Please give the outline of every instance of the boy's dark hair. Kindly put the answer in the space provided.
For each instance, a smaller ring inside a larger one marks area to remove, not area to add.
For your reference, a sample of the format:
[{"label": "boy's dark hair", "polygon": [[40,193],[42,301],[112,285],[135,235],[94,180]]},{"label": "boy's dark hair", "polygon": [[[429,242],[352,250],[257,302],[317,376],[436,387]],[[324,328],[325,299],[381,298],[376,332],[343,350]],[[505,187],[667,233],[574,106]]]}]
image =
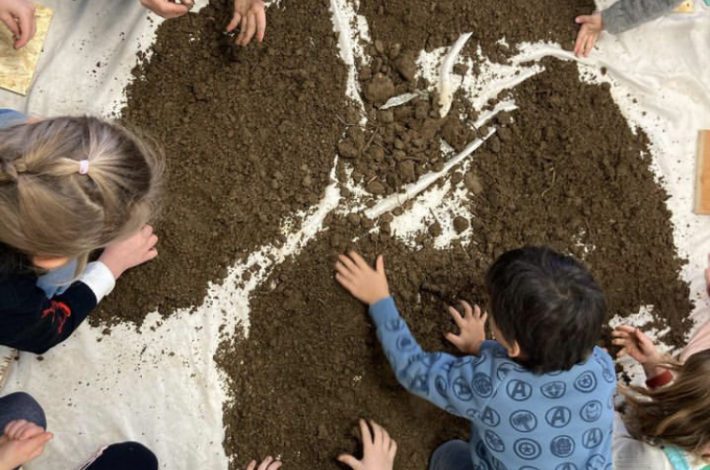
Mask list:
[{"label": "boy's dark hair", "polygon": [[491,316],[507,342],[517,341],[525,358],[520,362],[535,373],[544,373],[569,369],[586,358],[600,338],[602,324],[606,316],[606,306],[603,293],[590,273],[583,265],[571,257],[563,255],[545,247],[526,247],[509,251],[500,256],[489,269],[486,276],[486,286],[491,299]]}]

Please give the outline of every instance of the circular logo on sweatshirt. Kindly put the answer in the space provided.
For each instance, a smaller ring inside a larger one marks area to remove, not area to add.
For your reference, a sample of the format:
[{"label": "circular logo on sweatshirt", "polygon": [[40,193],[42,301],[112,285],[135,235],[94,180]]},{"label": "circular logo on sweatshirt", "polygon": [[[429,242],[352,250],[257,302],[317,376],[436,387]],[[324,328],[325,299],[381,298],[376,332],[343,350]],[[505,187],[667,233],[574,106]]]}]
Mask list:
[{"label": "circular logo on sweatshirt", "polygon": [[541,447],[539,443],[531,439],[526,438],[522,438],[515,441],[513,448],[514,452],[520,458],[526,460],[533,460],[540,456],[541,452]]}]

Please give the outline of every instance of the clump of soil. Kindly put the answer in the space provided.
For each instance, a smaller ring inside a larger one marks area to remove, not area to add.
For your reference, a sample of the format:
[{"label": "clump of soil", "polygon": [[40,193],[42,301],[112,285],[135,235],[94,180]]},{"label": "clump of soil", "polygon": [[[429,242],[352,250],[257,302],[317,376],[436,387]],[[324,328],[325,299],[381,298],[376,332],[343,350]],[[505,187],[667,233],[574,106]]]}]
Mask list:
[{"label": "clump of soil", "polygon": [[[349,122],[346,134],[338,146],[338,153],[343,159],[343,165],[351,165],[353,169],[352,176],[355,182],[363,184],[366,190],[374,195],[390,194],[398,191],[403,184],[412,183],[428,171],[440,171],[449,155],[441,151],[441,139],[458,151],[475,139],[477,134],[471,126],[475,119],[475,113],[459,99],[446,118],[440,117],[436,96],[426,91],[426,84],[416,79],[416,54],[410,50],[402,50],[400,43],[386,43],[377,39],[367,50],[372,59],[370,64],[359,67],[359,75],[365,109],[368,121],[365,127]],[[416,97],[404,104],[383,109],[383,105],[391,98],[407,93],[418,93]]]},{"label": "clump of soil", "polygon": [[168,175],[162,217],[157,226],[160,237],[159,258],[122,276],[119,287],[94,319],[109,321],[128,320],[140,323],[146,314],[157,308],[166,316],[178,308],[199,305],[203,300],[209,282],[219,282],[235,260],[261,244],[273,242],[281,237],[280,224],[286,216],[317,203],[326,184],[343,127],[335,117],[345,106],[345,68],[337,54],[337,44],[328,14],[328,1],[288,2],[287,8],[276,6],[269,7],[269,29],[264,45],[235,48],[223,31],[231,16],[233,1],[214,0],[200,12],[161,24],[151,58],[134,71],[136,78],[127,90],[127,104],[121,115],[124,122],[156,138],[166,148]]}]

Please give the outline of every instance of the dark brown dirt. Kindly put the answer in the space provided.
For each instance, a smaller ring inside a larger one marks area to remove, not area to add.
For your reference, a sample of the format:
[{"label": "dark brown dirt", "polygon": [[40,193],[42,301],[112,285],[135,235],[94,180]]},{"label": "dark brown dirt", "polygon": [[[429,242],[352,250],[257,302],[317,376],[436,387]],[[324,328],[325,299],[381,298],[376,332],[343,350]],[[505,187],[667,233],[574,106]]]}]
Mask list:
[{"label": "dark brown dirt", "polygon": [[[278,267],[252,296],[249,338],[224,343],[215,358],[228,375],[234,400],[225,409],[226,451],[236,458],[231,468],[241,469],[250,458],[280,453],[289,469],[336,468],[335,455],[356,450],[353,430],[358,416],[373,418],[384,424],[400,444],[397,469],[424,469],[429,453],[444,439],[467,436],[467,424],[408,395],[397,385],[380,350],[365,309],[336,286],[332,274],[333,258],[359,236],[357,248],[370,258],[384,252],[392,289],[416,336],[427,349],[449,349],[441,335],[452,326],[444,307],[458,298],[485,303],[481,282],[486,268],[502,251],[527,244],[545,244],[583,259],[606,290],[610,315],[628,315],[643,305],[654,305],[658,324],[672,326],[668,340],[679,345],[688,326],[688,287],[678,279],[682,261],[676,256],[665,192],[658,186],[651,171],[646,136],[633,134],[605,87],[580,84],[575,64],[547,61],[547,71],[519,86],[514,95],[520,110],[496,120],[497,135],[474,154],[469,172],[459,170],[450,177],[470,190],[466,204],[475,217],[452,219],[456,231],[473,230],[472,243],[439,251],[431,248],[447,222],[434,222],[422,230],[415,250],[388,237],[391,213],[374,222],[353,213],[344,218],[329,217],[326,230],[299,255]],[[129,104],[123,118],[159,136],[167,145],[171,171],[160,261],[127,276],[102,318],[135,320],[157,304],[168,314],[173,307],[200,303],[207,281],[221,279],[224,267],[257,244],[279,238],[278,222],[293,210],[310,206],[320,195],[336,149],[372,194],[386,194],[444,161],[438,150],[438,135],[458,146],[470,140],[458,122],[443,122],[432,115],[436,103],[424,97],[390,114],[373,110],[393,94],[422,88],[412,80],[408,57],[421,49],[449,44],[460,31],[472,30],[487,55],[500,62],[509,51],[495,42],[504,35],[512,46],[520,40],[553,39],[568,46],[575,35],[574,15],[594,9],[590,1],[546,0],[511,4],[477,1],[361,0],[361,12],[368,16],[375,41],[369,52],[380,59],[380,64],[360,71],[371,127],[358,128],[344,100],[342,64],[336,59],[326,0],[301,2],[282,1],[282,7],[269,9],[269,37],[266,46],[238,52],[226,46],[220,32],[229,8],[220,1],[193,18],[166,23],[159,32],[155,56],[138,72],[141,77],[129,90]],[[200,31],[200,41],[191,44],[186,39],[190,31]],[[367,233],[375,222],[383,234]]]},{"label": "dark brown dirt", "polygon": [[122,115],[124,121],[157,138],[165,147],[168,160],[168,180],[163,214],[158,226],[160,255],[156,260],[123,276],[118,288],[95,318],[106,321],[129,320],[140,324],[145,315],[157,307],[165,316],[178,308],[198,305],[203,301],[208,282],[221,282],[227,267],[254,247],[280,239],[280,224],[286,216],[317,203],[327,182],[343,127],[336,117],[345,106],[345,69],[337,55],[337,45],[328,12],[329,1],[286,2],[289,9],[269,7],[269,32],[262,47],[234,48],[222,31],[228,22],[233,2],[215,0],[199,13],[163,23],[159,28],[153,56],[133,73],[138,77],[127,89],[128,101]]},{"label": "dark brown dirt", "polygon": [[[239,456],[237,468],[253,455],[280,452],[290,468],[335,468],[334,458],[339,452],[356,450],[352,432],[357,416],[379,419],[397,439],[401,448],[397,468],[425,468],[428,455],[440,442],[467,433],[466,424],[407,394],[397,385],[380,350],[365,309],[335,285],[332,269],[334,254],[347,249],[353,236],[364,235],[356,247],[370,258],[384,252],[391,288],[416,337],[430,350],[451,349],[442,341],[442,333],[452,326],[444,307],[460,298],[484,304],[485,294],[481,285],[486,268],[502,251],[527,244],[545,244],[585,260],[606,291],[611,315],[626,315],[649,303],[655,305],[659,325],[671,326],[670,343],[682,345],[690,308],[687,286],[678,279],[681,262],[675,255],[665,193],[653,180],[645,135],[634,136],[605,88],[580,84],[574,64],[549,61],[546,72],[520,86],[515,96],[521,109],[499,126],[512,136],[477,152],[471,170],[459,178],[469,188],[475,240],[467,247],[455,246],[445,251],[432,250],[433,239],[442,232],[438,222],[421,234],[421,246],[413,251],[384,235],[370,234],[355,217],[331,220],[331,229],[296,258],[277,269],[252,300],[250,339],[224,345],[217,359],[230,376],[236,402],[225,410],[227,434],[225,445]],[[594,119],[598,126],[582,125]]]},{"label": "dark brown dirt", "polygon": [[403,48],[414,50],[431,49],[450,45],[461,33],[472,32],[471,43],[479,43],[487,56],[496,58],[497,54],[507,55],[507,48],[496,43],[503,37],[511,47],[522,41],[549,40],[558,42],[568,49],[574,44],[575,33],[574,18],[581,14],[588,14],[596,9],[592,0],[543,0],[535,1],[513,0],[505,3],[497,2],[448,0],[416,3],[406,0],[361,0],[359,13],[367,16],[372,37],[388,42],[400,44]]}]

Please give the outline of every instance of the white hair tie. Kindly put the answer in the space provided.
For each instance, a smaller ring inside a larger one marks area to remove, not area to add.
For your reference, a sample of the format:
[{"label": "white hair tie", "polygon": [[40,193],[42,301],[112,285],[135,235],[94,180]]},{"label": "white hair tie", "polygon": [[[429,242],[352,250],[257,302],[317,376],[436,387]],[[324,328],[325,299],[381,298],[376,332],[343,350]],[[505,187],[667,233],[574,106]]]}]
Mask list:
[{"label": "white hair tie", "polygon": [[89,170],[89,162],[88,158],[83,160],[79,161],[79,174],[85,175],[88,174]]}]

